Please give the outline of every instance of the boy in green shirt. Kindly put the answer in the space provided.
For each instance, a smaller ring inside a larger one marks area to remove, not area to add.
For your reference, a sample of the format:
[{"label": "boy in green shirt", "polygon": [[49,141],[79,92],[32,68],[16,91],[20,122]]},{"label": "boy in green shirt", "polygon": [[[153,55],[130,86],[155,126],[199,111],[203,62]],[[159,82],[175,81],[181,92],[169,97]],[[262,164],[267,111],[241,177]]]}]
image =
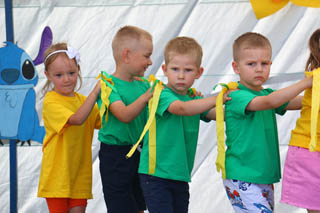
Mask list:
[{"label": "boy in green shirt", "polygon": [[156,113],[156,157],[155,170],[154,174],[149,174],[149,138],[145,136],[141,156],[139,169],[141,184],[149,213],[187,213],[189,201],[189,188],[188,184],[191,180],[191,172],[193,167],[197,144],[199,125],[200,120],[208,121],[215,118],[215,109],[216,97],[211,97],[203,99],[198,96],[194,97],[190,97],[188,92],[194,81],[200,77],[203,72],[201,65],[202,55],[202,48],[194,39],[187,37],[178,37],[168,42],[164,51],[165,58],[165,63],[162,67],[164,74],[168,77],[168,82],[165,89],[162,91]]},{"label": "boy in green shirt", "polygon": [[126,159],[125,156],[135,142],[138,140],[141,133],[147,120],[147,113],[146,106],[152,95],[149,88],[149,83],[141,81],[135,80],[135,77],[142,77],[147,68],[152,64],[151,57],[153,49],[152,36],[146,31],[137,27],[131,26],[124,26],[116,34],[112,42],[112,48],[116,66],[116,70],[111,76],[113,84],[113,88],[109,98],[110,103],[108,120],[106,122],[105,115],[102,119],[102,127],[99,132],[98,138],[101,142],[99,155],[100,163],[100,171],[103,189],[104,197],[107,207],[108,213],[133,213],[142,212],[146,209],[137,171],[139,163],[140,153],[136,152],[131,158]]},{"label": "boy in green shirt", "polygon": [[279,182],[281,175],[277,126],[275,114],[283,115],[286,110],[296,110],[302,108],[302,96],[296,96],[304,90],[312,86],[312,78],[306,78],[288,87],[275,91],[269,88],[265,89],[262,85],[268,79],[270,71],[272,50],[271,45],[267,38],[257,33],[248,32],[242,35],[236,39],[233,45],[233,53],[234,61],[231,63],[235,73],[240,75],[238,90],[230,93],[231,100],[225,104],[225,110],[226,132],[227,137],[226,142],[227,147],[225,163],[226,171],[226,177],[224,184],[229,199],[236,213],[237,212],[272,212],[274,205],[274,198],[273,183]]}]

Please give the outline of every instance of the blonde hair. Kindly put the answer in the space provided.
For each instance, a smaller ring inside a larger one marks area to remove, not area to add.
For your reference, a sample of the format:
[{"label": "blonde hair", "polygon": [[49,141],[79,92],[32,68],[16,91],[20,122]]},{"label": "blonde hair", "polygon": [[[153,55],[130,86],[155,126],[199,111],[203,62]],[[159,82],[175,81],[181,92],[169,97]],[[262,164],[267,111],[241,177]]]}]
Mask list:
[{"label": "blonde hair", "polygon": [[147,39],[151,41],[152,41],[152,35],[148,32],[140,28],[133,26],[129,26],[129,25],[123,27],[119,29],[114,37],[112,42],[112,46],[113,56],[116,61],[120,58],[121,52],[126,48],[134,48],[141,39]]},{"label": "blonde hair", "polygon": [[[47,72],[50,65],[54,62],[56,58],[60,55],[67,57],[69,60],[69,58],[65,52],[62,52],[56,53],[47,58],[48,55],[55,51],[60,50],[67,50],[68,48],[67,44],[62,42],[63,43],[57,43],[50,46],[45,52],[43,58],[45,58],[46,59],[44,63],[46,73]],[[47,80],[41,91],[42,93],[42,97],[49,91],[50,91],[53,89],[51,81],[48,78]],[[76,90],[79,90],[81,88],[82,84],[82,79],[80,73],[80,67],[78,64],[79,72],[79,79],[80,83],[78,89]],[[72,59],[76,64],[77,64],[76,59]]]},{"label": "blonde hair", "polygon": [[202,59],[203,53],[202,48],[196,40],[190,37],[176,37],[168,42],[165,48],[164,52],[165,64],[168,64],[170,61],[170,57],[173,52],[174,55],[174,53],[183,55],[188,54],[193,54],[196,56],[196,60],[197,66],[199,66],[200,67]]},{"label": "blonde hair", "polygon": [[270,43],[268,39],[264,36],[258,33],[252,32],[248,32],[243,34],[236,39],[233,44],[233,59],[236,61],[238,61],[241,56],[240,52],[244,49],[255,48],[269,48],[272,55],[272,48]]},{"label": "blonde hair", "polygon": [[305,70],[308,71],[312,71],[312,70],[320,67],[320,29],[316,29],[318,30],[314,31],[309,40],[309,46],[310,54],[308,59],[306,63]]}]

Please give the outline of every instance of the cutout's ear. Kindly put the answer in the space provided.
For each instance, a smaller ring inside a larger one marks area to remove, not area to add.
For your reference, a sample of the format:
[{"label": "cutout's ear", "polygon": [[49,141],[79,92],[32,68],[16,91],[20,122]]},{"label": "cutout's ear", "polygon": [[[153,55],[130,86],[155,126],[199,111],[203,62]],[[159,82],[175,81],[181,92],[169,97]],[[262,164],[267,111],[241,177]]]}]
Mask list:
[{"label": "cutout's ear", "polygon": [[42,34],[40,46],[38,55],[37,56],[33,61],[33,62],[35,66],[40,64],[44,62],[44,58],[43,57],[46,50],[52,43],[53,36],[50,27],[46,26],[43,31]]}]

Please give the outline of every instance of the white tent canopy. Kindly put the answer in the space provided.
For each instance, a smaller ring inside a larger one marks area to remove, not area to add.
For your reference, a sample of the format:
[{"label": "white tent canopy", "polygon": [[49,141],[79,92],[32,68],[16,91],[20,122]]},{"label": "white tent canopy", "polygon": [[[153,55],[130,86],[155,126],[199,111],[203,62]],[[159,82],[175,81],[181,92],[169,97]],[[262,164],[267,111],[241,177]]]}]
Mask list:
[{"label": "white tent canopy", "polygon": [[[238,80],[238,76],[233,71],[231,66],[232,58],[232,41],[241,34],[250,31],[258,32],[268,37],[273,47],[273,62],[270,79],[265,86],[275,89],[282,88],[303,78],[304,66],[309,53],[307,45],[307,41],[314,30],[320,27],[320,8],[309,8],[296,6],[290,3],[278,12],[264,19],[257,20],[252,10],[249,0],[105,0],[97,0],[93,1],[83,0],[72,1],[68,0],[14,0],[13,4],[14,28],[15,40],[21,48],[25,49],[32,58],[36,57],[39,48],[41,33],[45,26],[50,26],[53,32],[54,43],[64,41],[79,50],[81,55],[81,70],[84,81],[80,93],[88,95],[96,82],[95,78],[102,69],[111,74],[115,68],[111,50],[111,42],[116,30],[125,25],[134,25],[149,31],[153,36],[154,45],[153,64],[145,75],[155,74],[157,78],[166,81],[161,70],[161,65],[163,61],[163,49],[167,41],[177,36],[188,36],[193,37],[203,46],[204,56],[202,64],[205,70],[202,77],[194,83],[194,87],[206,95],[210,94],[213,86],[219,82],[226,82]],[[221,175],[216,172],[215,164],[216,152],[216,138],[215,121],[208,124],[201,123],[198,147],[190,188],[191,195],[189,209],[189,213],[232,212],[232,208],[228,201],[222,185]],[[48,212],[44,198],[37,198],[37,191],[42,153],[42,147],[34,142],[31,147],[27,146],[18,147],[18,211],[23,213]],[[98,153],[100,144],[95,133],[92,149],[93,153],[93,191],[94,199],[88,201],[87,212],[91,213],[102,212],[107,212],[103,197],[99,169]],[[7,145],[0,148],[1,161],[0,166],[0,212],[9,212],[9,149]],[[279,138],[282,164],[284,163],[291,132],[299,115],[299,111],[287,112],[283,117],[278,117]],[[306,211],[280,203],[281,181],[275,187],[276,212],[282,213],[289,212],[299,213]],[[43,71],[43,66],[39,65],[37,69],[40,77],[38,85],[35,89],[37,93],[37,109],[41,121],[42,100],[40,91],[46,80]],[[3,0],[0,4],[0,41],[5,41],[5,17]]]}]

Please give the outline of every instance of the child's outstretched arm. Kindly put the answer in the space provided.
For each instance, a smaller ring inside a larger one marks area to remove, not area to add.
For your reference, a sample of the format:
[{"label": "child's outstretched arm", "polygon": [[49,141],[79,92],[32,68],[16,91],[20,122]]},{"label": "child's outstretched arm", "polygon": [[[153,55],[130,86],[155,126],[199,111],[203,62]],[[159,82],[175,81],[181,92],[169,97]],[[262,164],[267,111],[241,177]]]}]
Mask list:
[{"label": "child's outstretched arm", "polygon": [[302,104],[303,96],[296,96],[296,97],[289,101],[289,103],[286,108],[286,110],[298,110],[302,108]]},{"label": "child's outstretched arm", "polygon": [[110,105],[110,112],[119,120],[124,123],[129,123],[139,115],[147,104],[150,98],[152,97],[153,93],[151,93],[151,86],[148,90],[135,101],[129,105],[127,106],[121,101],[116,101],[111,104]]},{"label": "child's outstretched arm", "polygon": [[[252,111],[256,111],[272,109],[276,108],[280,106],[294,98],[304,90],[308,88],[312,87],[312,77],[306,77],[306,78],[288,87],[284,88],[283,88],[272,93],[267,96],[259,96],[254,98],[247,106],[246,110]],[[294,107],[299,107],[299,99],[295,99],[297,100],[294,100],[291,106]]]},{"label": "child's outstretched arm", "polygon": [[75,125],[80,125],[86,120],[95,104],[100,91],[100,81],[98,81],[94,88],[86,99],[85,101],[77,111],[77,112],[70,116],[69,121],[68,119],[68,124]]},{"label": "child's outstretched arm", "polygon": [[190,116],[203,113],[204,112],[216,106],[216,96],[211,96],[213,97],[210,97],[202,99],[193,100],[185,102],[181,101],[178,100],[171,103],[168,108],[168,111],[173,114],[185,116]]},{"label": "child's outstretched arm", "polygon": [[[175,101],[168,106],[168,111],[173,114],[185,116],[190,116],[203,113],[204,112],[210,109],[211,109],[207,115],[206,116],[207,118],[211,120],[215,120],[216,118],[216,114],[215,109],[217,96],[212,96],[206,98],[188,101],[187,102],[179,101]],[[231,99],[228,95],[235,90],[231,90],[226,92],[223,96],[223,103]]]}]

